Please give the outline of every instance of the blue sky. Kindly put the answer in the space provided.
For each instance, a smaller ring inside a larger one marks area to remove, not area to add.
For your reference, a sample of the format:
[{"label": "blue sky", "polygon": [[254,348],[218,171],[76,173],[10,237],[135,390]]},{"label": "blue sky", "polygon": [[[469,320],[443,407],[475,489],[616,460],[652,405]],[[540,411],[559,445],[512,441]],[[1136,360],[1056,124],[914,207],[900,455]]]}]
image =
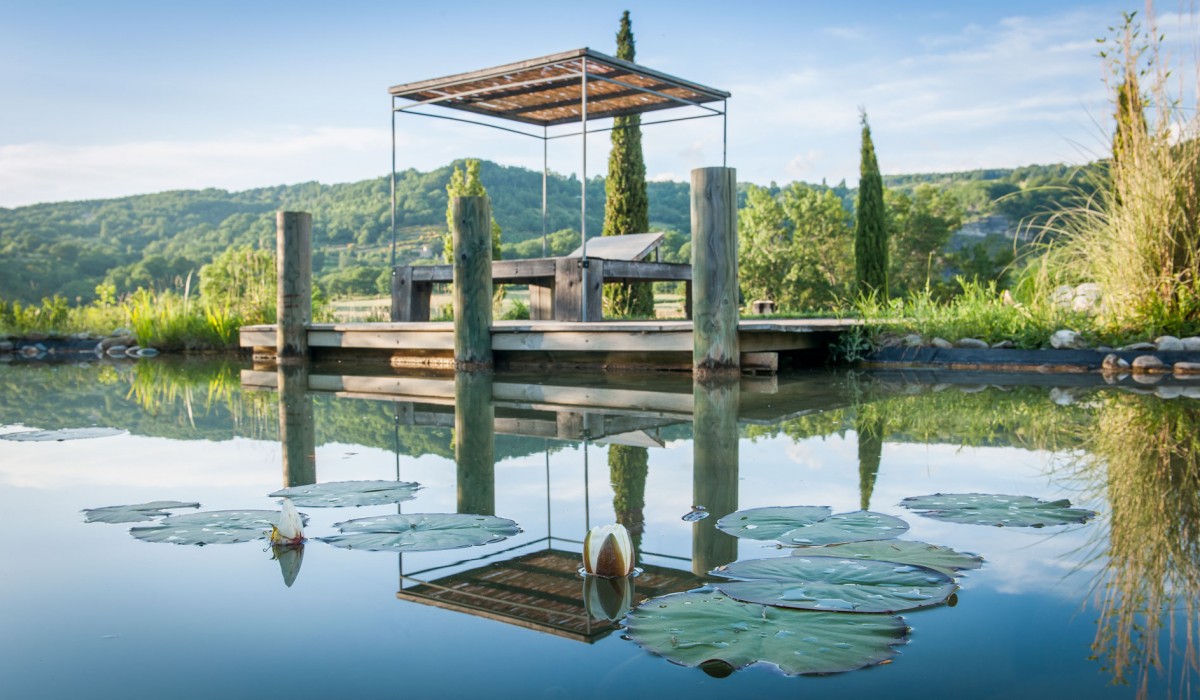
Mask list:
[{"label": "blue sky", "polygon": [[[728,156],[741,181],[761,182],[857,180],[860,104],[869,114],[881,169],[886,173],[942,171],[1054,162],[1080,163],[1104,155],[1110,110],[1095,39],[1141,3],[1098,2],[633,2],[545,3],[271,2],[0,2],[0,207],[207,186],[234,189],[307,181],[344,182],[382,175],[390,168],[388,86],[587,46],[611,54],[620,12],[632,11],[640,64],[729,91]],[[459,157],[482,157],[508,164],[541,167],[539,142],[477,127],[410,118],[399,120],[399,166],[427,170]],[[720,119],[646,128],[643,136],[649,178],[686,180],[690,169],[721,163]],[[1170,47],[1194,59],[1198,25],[1164,3],[1157,15]],[[562,138],[550,148],[550,167],[560,172],[581,171],[579,140]],[[604,173],[608,135],[589,138],[588,175]]]}]

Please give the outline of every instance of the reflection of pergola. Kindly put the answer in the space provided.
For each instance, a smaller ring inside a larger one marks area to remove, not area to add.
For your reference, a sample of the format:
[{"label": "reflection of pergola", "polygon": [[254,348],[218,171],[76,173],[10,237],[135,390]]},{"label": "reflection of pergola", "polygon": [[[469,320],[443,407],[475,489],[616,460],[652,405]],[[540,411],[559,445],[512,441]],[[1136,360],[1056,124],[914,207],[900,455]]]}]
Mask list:
[{"label": "reflection of pergola", "polygon": [[[546,252],[548,147],[549,140],[581,136],[581,263],[583,288],[587,288],[588,255],[586,222],[587,148],[586,135],[622,127],[588,128],[591,121],[681,107],[695,108],[700,114],[643,122],[648,125],[720,116],[722,120],[722,149],[724,166],[726,101],[730,94],[584,48],[466,73],[394,86],[389,91],[392,96],[392,253],[391,266],[395,270],[396,202],[396,114],[410,114],[478,124],[543,141],[542,216],[543,256]],[[541,127],[541,131],[460,117],[413,110],[436,106],[533,127]],[[579,130],[551,134],[551,128],[579,123]],[[582,320],[588,320],[587,294],[583,296]],[[397,107],[397,100],[407,100],[413,103]]]}]

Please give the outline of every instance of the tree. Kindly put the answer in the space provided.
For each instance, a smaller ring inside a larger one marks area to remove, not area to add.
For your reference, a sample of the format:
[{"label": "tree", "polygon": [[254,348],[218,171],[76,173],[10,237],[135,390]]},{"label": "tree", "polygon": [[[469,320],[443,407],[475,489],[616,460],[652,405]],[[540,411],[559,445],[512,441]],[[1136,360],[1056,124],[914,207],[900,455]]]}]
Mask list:
[{"label": "tree", "polygon": [[[645,165],[642,151],[639,115],[616,116],[611,134],[612,146],[609,157],[604,221],[602,235],[608,236],[647,232],[649,228],[648,199],[645,178]],[[605,287],[605,299],[609,314],[615,316],[654,316],[652,285],[644,284],[610,284]],[[635,48],[629,12],[624,11],[617,36],[617,58],[633,62],[635,55]]]},{"label": "tree", "polygon": [[784,310],[799,311],[834,307],[848,291],[849,265],[852,243],[849,213],[833,191],[809,186],[802,183],[792,183],[775,197],[767,188],[749,186],[745,204],[739,212],[739,278],[743,294],[748,299],[769,298]]},{"label": "tree", "polygon": [[962,226],[963,210],[953,192],[922,183],[910,195],[888,189],[884,191],[888,220],[891,268],[889,274],[892,291],[903,294],[922,289],[928,283],[936,283],[948,263],[949,257],[945,249],[953,233]]},{"label": "tree", "polygon": [[[447,263],[453,262],[453,215],[452,198],[458,196],[486,196],[487,192],[480,179],[480,160],[468,159],[465,163],[465,172],[456,165],[446,187],[447,197],[446,219],[447,231],[443,236],[443,255]],[[492,260],[501,260],[501,229],[493,216],[491,223],[492,247]]]},{"label": "tree", "polygon": [[876,157],[866,112],[861,111],[862,135],[859,190],[856,209],[857,215],[854,240],[856,291],[862,295],[876,294],[884,298],[888,296],[888,233],[882,179]]},{"label": "tree", "polygon": [[640,557],[642,536],[645,529],[645,521],[643,511],[645,503],[645,489],[648,472],[648,449],[644,447],[614,445],[609,446],[608,459],[610,470],[610,481],[613,488],[613,507],[616,520],[628,529],[636,553]]}]

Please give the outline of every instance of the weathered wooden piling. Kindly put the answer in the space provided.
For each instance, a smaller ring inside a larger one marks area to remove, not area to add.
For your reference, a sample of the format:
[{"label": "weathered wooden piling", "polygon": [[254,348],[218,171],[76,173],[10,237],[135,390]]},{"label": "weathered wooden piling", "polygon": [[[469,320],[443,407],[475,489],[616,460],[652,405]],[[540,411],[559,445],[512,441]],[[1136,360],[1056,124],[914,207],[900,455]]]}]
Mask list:
[{"label": "weathered wooden piling", "polygon": [[487,515],[495,515],[494,409],[492,403],[492,376],[490,372],[457,372],[455,376],[455,421],[454,442],[457,471],[457,508],[459,513]]},{"label": "weathered wooden piling", "polygon": [[724,377],[713,381],[695,381],[693,385],[693,503],[706,508],[711,516],[693,523],[692,571],[699,576],[737,559],[738,539],[716,528],[716,521],[738,509],[739,439],[737,420],[740,395],[739,378]]},{"label": "weathered wooden piling", "polygon": [[455,367],[461,370],[491,369],[493,362],[490,328],[492,324],[492,255],[490,202],[486,196],[452,197],[452,237],[454,254],[453,269],[453,295]]},{"label": "weathered wooden piling", "polygon": [[696,378],[736,374],[740,371],[740,356],[738,336],[738,296],[736,208],[736,172],[734,168],[711,167],[694,169],[691,174],[692,263],[693,277],[693,371]]},{"label": "weathered wooden piling", "polygon": [[312,309],[311,297],[312,289],[312,259],[311,255],[312,223],[311,213],[279,211],[277,215],[277,244],[276,248],[277,302],[276,356],[279,362],[306,361],[308,351],[307,326],[311,323]]},{"label": "weathered wooden piling", "polygon": [[312,484],[316,483],[315,444],[313,401],[308,391],[308,369],[306,364],[280,364],[277,371],[277,387],[279,395],[279,438],[281,443],[283,467],[283,485],[287,487]]}]

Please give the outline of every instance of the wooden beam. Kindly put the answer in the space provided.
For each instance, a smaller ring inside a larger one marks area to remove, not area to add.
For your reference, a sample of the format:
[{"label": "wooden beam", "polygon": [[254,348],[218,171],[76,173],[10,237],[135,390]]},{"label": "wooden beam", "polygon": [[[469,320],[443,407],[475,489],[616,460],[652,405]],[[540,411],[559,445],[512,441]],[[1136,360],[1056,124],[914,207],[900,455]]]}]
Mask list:
[{"label": "wooden beam", "polygon": [[311,213],[279,211],[276,218],[277,224],[276,270],[277,276],[277,305],[278,327],[275,345],[278,362],[286,362],[307,359],[308,346],[306,328],[311,323],[312,265],[311,258],[312,220]]},{"label": "wooden beam", "polygon": [[735,373],[739,372],[737,241],[736,172],[733,168],[713,167],[692,170],[691,187],[692,258],[694,294],[694,374],[699,378],[712,375]]},{"label": "wooden beam", "polygon": [[453,248],[454,254],[454,286],[453,295],[455,364],[458,369],[471,370],[491,368],[493,363],[490,330],[492,319],[492,248],[490,203],[485,195],[451,198]]}]

